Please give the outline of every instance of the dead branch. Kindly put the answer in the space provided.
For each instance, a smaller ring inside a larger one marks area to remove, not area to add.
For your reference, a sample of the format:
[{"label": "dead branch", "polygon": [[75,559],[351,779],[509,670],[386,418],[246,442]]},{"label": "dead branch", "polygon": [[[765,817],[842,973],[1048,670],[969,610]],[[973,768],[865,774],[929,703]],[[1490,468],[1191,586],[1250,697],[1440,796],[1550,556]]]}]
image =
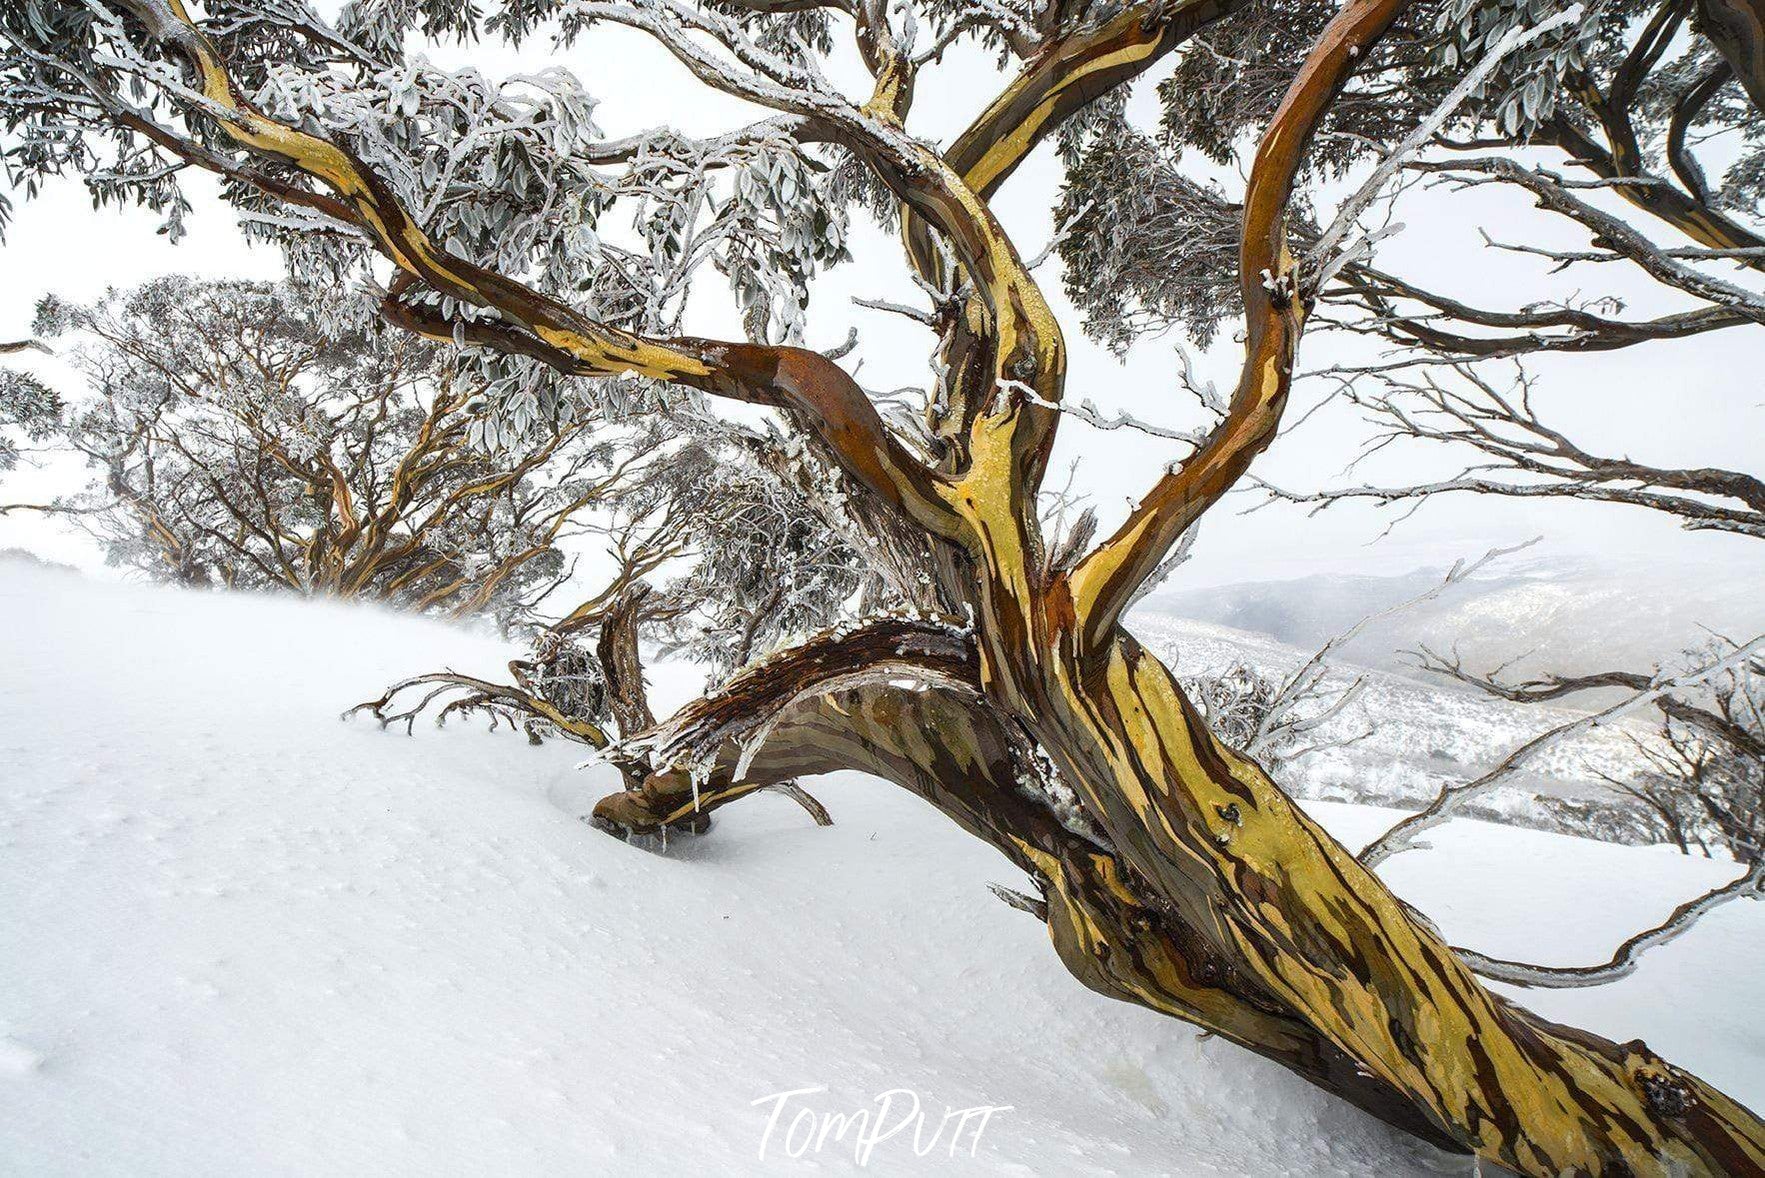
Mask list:
[{"label": "dead branch", "polygon": [[1471,781],[1445,784],[1425,809],[1400,821],[1370,843],[1358,856],[1370,868],[1395,855],[1416,848],[1415,839],[1427,830],[1446,822],[1468,801],[1508,779],[1545,750],[1655,703],[1659,697],[1678,689],[1697,685],[1757,658],[1765,649],[1765,636],[1761,636],[1727,654],[1683,673],[1657,676],[1648,687],[1594,713],[1557,725],[1517,748],[1489,771]]},{"label": "dead branch", "polygon": [[1753,864],[1733,881],[1679,905],[1664,921],[1625,940],[1604,963],[1587,966],[1544,966],[1495,958],[1460,947],[1454,949],[1478,974],[1494,980],[1532,988],[1577,988],[1609,983],[1633,974],[1644,954],[1681,936],[1708,913],[1736,899],[1765,899],[1765,860]]}]

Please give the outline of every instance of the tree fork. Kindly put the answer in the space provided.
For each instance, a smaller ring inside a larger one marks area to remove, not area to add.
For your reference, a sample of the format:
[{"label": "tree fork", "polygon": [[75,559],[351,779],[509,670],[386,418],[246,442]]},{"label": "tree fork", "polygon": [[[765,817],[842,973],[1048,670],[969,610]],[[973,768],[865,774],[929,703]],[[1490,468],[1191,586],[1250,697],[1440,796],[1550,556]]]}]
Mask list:
[{"label": "tree fork", "polygon": [[[973,458],[965,469],[932,473],[883,425],[861,389],[831,360],[797,349],[634,337],[606,328],[510,279],[437,250],[382,183],[345,151],[242,106],[214,47],[197,33],[178,0],[124,0],[154,36],[191,67],[234,142],[322,179],[394,263],[448,294],[498,310],[521,327],[473,341],[520,350],[530,331],[540,355],[575,373],[636,372],[786,411],[810,424],[870,496],[965,553],[951,577],[976,614],[974,676],[965,679],[933,658],[877,651],[803,678],[763,732],[709,726],[682,819],[759,787],[769,773],[849,766],[917,783],[947,814],[1047,880],[1055,944],[1106,992],[1169,994],[1169,1010],[1282,1059],[1256,1020],[1284,1019],[1323,1066],[1288,1065],[1365,1107],[1407,1108],[1409,1120],[1524,1173],[1765,1173],[1765,1125],[1726,1097],[1647,1052],[1541,1022],[1486,992],[1438,938],[1283,795],[1253,763],[1216,743],[1166,670],[1118,628],[1126,602],[1189,524],[1230,488],[1275,434],[1311,296],[1285,244],[1285,210],[1311,133],[1359,59],[1402,9],[1402,0],[1349,0],[1308,56],[1260,146],[1246,197],[1239,270],[1248,324],[1244,369],[1228,417],[1191,460],[1167,475],[1115,535],[1047,586],[1035,514],[1036,488],[1055,426],[1065,358],[1057,322],[985,203],[943,159],[862,112],[817,103],[818,131],[849,146],[952,245],[980,291],[991,381],[969,435]],[[1050,804],[1023,811],[1017,774],[970,776],[983,763],[1011,769],[1040,745],[1103,834],[1066,845]],[[1126,894],[1152,929],[1181,928],[1168,939],[1184,970],[1138,966],[1108,907],[1085,898]],[[758,95],[709,70],[680,31],[626,14],[706,79],[742,97]],[[639,813],[672,815],[652,804],[680,794],[681,778],[646,778]],[[905,694],[888,684],[896,672],[932,678],[927,690]],[[1003,742],[1001,756],[980,756],[983,741]]]}]

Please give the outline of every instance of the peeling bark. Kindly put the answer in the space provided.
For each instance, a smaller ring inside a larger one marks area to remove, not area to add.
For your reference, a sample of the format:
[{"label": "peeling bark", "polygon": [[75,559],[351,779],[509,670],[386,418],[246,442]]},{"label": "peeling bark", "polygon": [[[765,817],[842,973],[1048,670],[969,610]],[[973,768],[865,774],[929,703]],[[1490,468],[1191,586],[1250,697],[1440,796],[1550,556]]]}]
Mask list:
[{"label": "peeling bark", "polygon": [[[1621,1045],[1540,1019],[1485,990],[1442,942],[1271,784],[1258,767],[1215,742],[1162,666],[1124,637],[1103,674],[1070,680],[1072,694],[1043,699],[1038,715],[1070,729],[1057,737],[1041,723],[1010,719],[984,693],[979,653],[944,629],[891,621],[813,643],[761,664],[668,723],[660,752],[687,760],[596,806],[597,820],[639,834],[687,821],[781,779],[856,767],[908,788],[1022,868],[1042,889],[1053,946],[1071,973],[1093,990],[1191,1022],[1280,1063],[1371,1113],[1446,1148],[1469,1150],[1528,1174],[1758,1173],[1762,1139],[1749,1112],[1636,1042]],[[1073,823],[1053,798],[1064,779],[1102,823],[1101,832]],[[1034,748],[1080,749],[1088,739],[1093,755],[1049,775]]]},{"label": "peeling bark", "polygon": [[622,733],[638,733],[653,727],[656,721],[649,704],[639,649],[639,629],[645,603],[653,591],[641,582],[632,586],[619,596],[602,622],[596,644],[596,654],[606,681],[609,708]]},{"label": "peeling bark", "polygon": [[[219,126],[242,149],[286,163],[330,185],[341,210],[401,269],[445,293],[501,312],[509,326],[463,328],[468,340],[539,356],[570,373],[634,372],[782,411],[825,446],[869,498],[933,547],[940,595],[972,611],[971,632],[921,622],[883,621],[770,658],[656,729],[644,742],[656,771],[595,807],[598,822],[626,833],[703,827],[708,811],[762,788],[831,769],[861,769],[908,787],[1038,880],[1060,959],[1089,987],[1214,1030],[1404,1129],[1529,1174],[1765,1174],[1765,1125],[1727,1097],[1647,1050],[1545,1022],[1487,991],[1433,931],[1278,789],[1256,763],[1215,741],[1169,671],[1119,626],[1125,605],[1181,535],[1243,475],[1280,423],[1310,294],[1285,238],[1288,204],[1312,134],[1356,66],[1404,8],[1403,0],[1348,0],[1302,64],[1260,144],[1247,187],[1239,269],[1247,320],[1244,365],[1227,417],[1192,458],[1163,477],[1117,532],[1062,573],[1045,562],[1035,503],[1065,384],[1061,326],[982,194],[1010,166],[950,159],[898,133],[911,79],[879,30],[868,54],[879,70],[877,98],[860,112],[830,97],[777,102],[853,152],[947,243],[975,289],[961,311],[960,413],[944,426],[949,452],[929,466],[884,425],[860,387],[830,359],[801,349],[632,336],[432,245],[379,179],[343,150],[240,103],[220,58],[175,0],[126,0],[154,36],[191,67],[207,100],[233,115]],[[1032,142],[1062,108],[1025,92],[978,145]],[[1055,71],[1044,93],[1085,95],[1078,55]],[[691,64],[680,32],[625,16]],[[1135,9],[1150,32],[1163,10]],[[732,80],[711,76],[732,94],[755,97]]]},{"label": "peeling bark", "polygon": [[[1072,810],[1062,813],[1050,778],[1022,731],[993,707],[981,692],[978,658],[970,641],[944,628],[894,620],[813,642],[760,664],[666,723],[657,759],[665,766],[636,789],[608,795],[594,809],[597,823],[626,837],[676,829],[771,784],[818,773],[857,769],[912,791],[1034,879],[1048,906],[1047,922],[1054,949],[1074,977],[1098,993],[1183,1019],[1282,1064],[1391,1125],[1455,1152],[1464,1148],[1399,1091],[1367,1071],[1206,942]],[[764,738],[738,774],[747,740]]]}]

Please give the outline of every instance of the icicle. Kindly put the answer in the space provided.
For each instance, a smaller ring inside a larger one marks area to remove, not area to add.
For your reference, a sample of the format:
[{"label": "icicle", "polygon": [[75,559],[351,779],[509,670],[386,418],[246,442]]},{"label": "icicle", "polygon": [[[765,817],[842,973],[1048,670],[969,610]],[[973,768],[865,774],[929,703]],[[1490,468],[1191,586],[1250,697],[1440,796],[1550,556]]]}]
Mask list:
[{"label": "icicle", "polygon": [[745,779],[754,757],[770,732],[770,724],[762,726],[761,730],[740,744],[740,754],[731,776],[732,782],[740,782]]}]

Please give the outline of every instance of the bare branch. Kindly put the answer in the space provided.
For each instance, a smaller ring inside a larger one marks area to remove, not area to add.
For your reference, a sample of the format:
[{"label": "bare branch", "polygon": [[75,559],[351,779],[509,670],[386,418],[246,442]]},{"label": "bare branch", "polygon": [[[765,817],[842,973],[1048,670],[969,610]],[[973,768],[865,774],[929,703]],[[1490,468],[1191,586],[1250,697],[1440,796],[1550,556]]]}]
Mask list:
[{"label": "bare branch", "polygon": [[1677,938],[1708,913],[1736,899],[1765,899],[1765,860],[1759,860],[1731,882],[1679,905],[1664,921],[1625,940],[1604,963],[1587,966],[1542,966],[1492,957],[1456,946],[1454,951],[1478,974],[1501,982],[1533,988],[1579,988],[1613,982],[1634,973],[1643,954]]},{"label": "bare branch", "polygon": [[[1642,507],[1678,518],[1686,528],[1765,537],[1765,480],[1744,472],[1715,468],[1670,468],[1592,453],[1539,416],[1531,404],[1531,379],[1522,368],[1512,388],[1499,388],[1472,366],[1455,363],[1447,368],[1459,383],[1450,383],[1431,370],[1412,380],[1392,373],[1366,374],[1357,386],[1344,383],[1339,394],[1365,410],[1376,431],[1351,468],[1399,439],[1468,447],[1477,457],[1453,475],[1433,481],[1391,486],[1366,484],[1304,492],[1284,489],[1252,476],[1253,486],[1267,497],[1260,506],[1279,501],[1310,506],[1314,512],[1348,500],[1385,505],[1406,502],[1414,506],[1437,494],[1474,493],[1526,498],[1569,498]],[[1371,382],[1376,392],[1361,391]]]},{"label": "bare branch", "polygon": [[1516,50],[1564,26],[1580,20],[1585,10],[1577,3],[1528,28],[1518,24],[1496,41],[1443,99],[1398,145],[1388,152],[1363,183],[1340,206],[1333,220],[1318,238],[1307,259],[1315,274],[1311,289],[1320,291],[1345,264],[1366,252],[1371,240],[1357,248],[1339,249],[1360,218],[1410,156],[1425,147],[1471,94],[1480,88],[1504,58]]},{"label": "bare branch", "polygon": [[1765,636],[1761,636],[1719,658],[1683,673],[1657,676],[1647,688],[1594,713],[1558,725],[1518,747],[1493,768],[1472,781],[1444,784],[1433,800],[1422,810],[1400,821],[1369,844],[1358,856],[1370,868],[1416,845],[1414,841],[1422,833],[1449,820],[1464,804],[1512,777],[1544,751],[1650,705],[1668,692],[1702,683],[1733,668],[1747,664],[1765,650]]}]

